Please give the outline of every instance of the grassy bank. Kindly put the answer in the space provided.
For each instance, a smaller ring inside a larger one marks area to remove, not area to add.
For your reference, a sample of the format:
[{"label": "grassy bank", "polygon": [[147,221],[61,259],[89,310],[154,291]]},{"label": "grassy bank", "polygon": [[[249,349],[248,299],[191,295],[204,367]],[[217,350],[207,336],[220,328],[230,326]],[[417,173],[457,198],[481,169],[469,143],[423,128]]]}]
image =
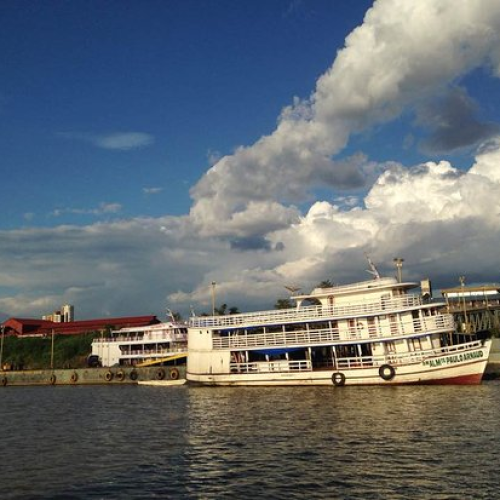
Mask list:
[{"label": "grassy bank", "polygon": [[38,369],[51,368],[51,360],[53,360],[53,368],[83,368],[86,364],[86,358],[91,352],[91,347],[92,341],[98,334],[92,333],[87,334],[73,335],[55,335],[53,341],[53,356],[52,353],[52,337],[23,338],[13,337],[5,337],[3,345],[2,362],[3,366],[10,366],[14,369]]}]

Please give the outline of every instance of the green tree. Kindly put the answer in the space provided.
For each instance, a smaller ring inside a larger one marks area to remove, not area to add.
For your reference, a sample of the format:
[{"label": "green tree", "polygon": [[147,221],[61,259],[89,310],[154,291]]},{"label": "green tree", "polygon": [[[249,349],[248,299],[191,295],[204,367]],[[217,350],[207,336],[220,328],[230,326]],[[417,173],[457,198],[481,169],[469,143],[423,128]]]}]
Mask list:
[{"label": "green tree", "polygon": [[215,307],[215,315],[238,314],[240,313],[238,307],[234,306],[228,307],[228,305],[224,303],[218,307]]},{"label": "green tree", "polygon": [[219,307],[215,307],[215,315],[224,315],[226,314],[227,306],[228,308],[227,304],[223,303],[225,304],[220,305]]},{"label": "green tree", "polygon": [[281,298],[277,300],[274,306],[275,309],[289,309],[294,307],[292,301],[289,299],[288,298],[284,299]]},{"label": "green tree", "polygon": [[328,279],[320,282],[316,287],[317,288],[332,288],[334,285],[332,281]]}]

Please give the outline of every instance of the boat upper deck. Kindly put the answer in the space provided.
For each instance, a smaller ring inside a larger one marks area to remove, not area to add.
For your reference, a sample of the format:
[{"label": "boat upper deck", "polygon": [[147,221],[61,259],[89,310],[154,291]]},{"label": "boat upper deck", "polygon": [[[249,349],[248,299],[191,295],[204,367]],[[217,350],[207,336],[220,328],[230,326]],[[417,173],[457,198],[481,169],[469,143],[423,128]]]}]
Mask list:
[{"label": "boat upper deck", "polygon": [[257,326],[273,325],[298,322],[342,319],[393,313],[409,309],[422,308],[434,308],[444,306],[444,303],[425,304],[419,295],[409,294],[387,299],[378,297],[378,301],[368,297],[363,300],[359,300],[355,303],[342,305],[327,305],[301,306],[296,308],[271,310],[230,315],[190,317],[188,324],[190,328],[211,328],[226,329]]},{"label": "boat upper deck", "polygon": [[152,325],[152,326],[137,328],[132,327],[128,328],[124,328],[111,332],[111,336],[93,339],[93,343],[126,343],[161,342],[178,342],[187,341],[187,328],[185,325],[163,324]]}]

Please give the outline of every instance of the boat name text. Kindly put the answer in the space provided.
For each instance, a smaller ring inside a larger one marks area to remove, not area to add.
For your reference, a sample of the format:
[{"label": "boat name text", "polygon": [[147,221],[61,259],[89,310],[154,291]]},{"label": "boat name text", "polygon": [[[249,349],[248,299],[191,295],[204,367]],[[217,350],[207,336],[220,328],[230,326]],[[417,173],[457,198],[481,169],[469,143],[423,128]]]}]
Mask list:
[{"label": "boat name text", "polygon": [[436,359],[426,360],[422,362],[424,366],[434,367],[438,367],[451,364],[458,363],[478,358],[483,358],[484,354],[482,350],[478,351],[475,351],[468,353],[459,354]]}]

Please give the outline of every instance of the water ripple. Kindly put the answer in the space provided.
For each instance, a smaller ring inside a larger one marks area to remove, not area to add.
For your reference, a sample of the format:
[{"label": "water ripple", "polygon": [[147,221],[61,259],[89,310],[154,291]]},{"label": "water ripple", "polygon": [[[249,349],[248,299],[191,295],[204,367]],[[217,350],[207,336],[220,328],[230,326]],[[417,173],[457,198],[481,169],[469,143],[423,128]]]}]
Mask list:
[{"label": "water ripple", "polygon": [[353,499],[396,500],[405,499],[440,500],[489,499],[500,498],[497,493],[495,444],[500,437],[495,412],[500,402],[500,383],[489,382],[477,387],[282,388],[118,387],[66,387],[10,388],[0,391],[2,431],[1,498],[8,500],[150,499],[161,498],[206,499]]}]

